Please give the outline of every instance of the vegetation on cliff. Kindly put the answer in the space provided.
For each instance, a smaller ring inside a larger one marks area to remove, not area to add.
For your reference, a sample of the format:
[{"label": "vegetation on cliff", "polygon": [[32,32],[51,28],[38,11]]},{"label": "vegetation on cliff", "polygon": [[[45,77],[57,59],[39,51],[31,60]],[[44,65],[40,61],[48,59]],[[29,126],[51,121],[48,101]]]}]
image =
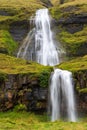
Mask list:
[{"label": "vegetation on cliff", "polygon": [[76,1],[70,0],[71,1],[67,0],[64,4],[60,4],[56,5],[53,7],[49,9],[53,18],[56,20],[56,25],[59,30],[56,34],[57,39],[63,44],[64,48],[66,48],[67,52],[67,55],[70,56],[82,56],[86,54],[87,54],[87,48],[86,50],[87,45],[87,41],[86,37],[87,33],[86,32],[87,26],[86,22],[87,24],[87,0],[79,0],[81,1],[75,0]]},{"label": "vegetation on cliff", "polygon": [[29,78],[30,76],[32,81],[34,79],[32,78],[37,78],[37,76],[41,87],[46,87],[48,86],[48,82],[50,74],[52,70],[52,69],[51,67],[47,67],[34,62],[28,61],[13,57],[3,54],[0,54],[0,83],[1,81],[6,79],[6,75],[12,74],[15,75],[15,74],[22,75],[29,75]]},{"label": "vegetation on cliff", "polygon": [[62,63],[61,64],[56,67],[58,67],[62,69],[68,70],[73,72],[82,71],[86,71],[87,69],[87,54],[86,56],[78,58],[76,58],[72,60]]},{"label": "vegetation on cliff", "polygon": [[4,30],[0,30],[0,52],[10,54],[10,55],[13,54],[14,50],[17,49],[17,44],[13,39],[8,31]]},{"label": "vegetation on cliff", "polygon": [[[21,28],[25,28],[27,22],[28,26],[26,27],[28,31],[29,21],[30,16],[34,15],[34,14],[37,9],[46,7],[50,0],[6,0],[0,0],[0,104],[1,108],[0,110],[6,110],[11,109],[15,106],[8,107],[13,100],[13,97],[17,97],[15,99],[21,98],[20,99],[19,105],[21,103],[24,98],[25,93],[30,95],[29,91],[31,91],[30,87],[34,86],[38,88],[38,86],[44,88],[48,86],[48,83],[50,75],[53,70],[53,68],[51,67],[47,67],[34,62],[24,60],[10,56],[8,55],[13,55],[15,50],[18,49],[18,45],[17,41],[13,38],[11,31],[17,35],[17,34],[14,30],[14,28],[18,31],[20,27],[20,31],[21,30],[18,34],[22,32]],[[52,0],[52,2],[54,6],[49,9],[51,14],[54,19],[55,23],[54,23],[58,30],[57,34],[56,32],[56,37],[61,43],[64,47],[68,53],[67,56],[74,57],[86,55],[83,57],[81,57],[73,59],[56,66],[58,68],[71,71],[73,72],[75,80],[78,80],[76,88],[79,93],[87,93],[87,80],[86,82],[87,76],[86,78],[87,72],[87,37],[86,39],[87,31],[87,0],[66,0],[63,2],[65,3],[60,5],[60,1],[58,0]],[[26,130],[30,128],[31,130],[38,129],[44,129],[42,130],[49,129],[64,129],[66,130],[70,128],[74,129],[76,125],[76,129],[87,129],[87,125],[84,123],[85,124],[77,123],[66,123],[59,121],[60,122],[48,123],[43,123],[39,121],[43,120],[41,118],[39,119],[36,117],[34,118],[39,120],[35,122],[38,124],[34,124],[34,119],[31,119],[29,113],[19,113],[19,115],[16,114],[18,113],[9,113],[9,111],[6,115],[6,113],[0,113],[0,129],[4,130],[11,129],[26,129]],[[20,86],[19,81],[15,81],[13,86],[9,87],[7,86],[11,86],[7,83],[10,83],[9,79],[9,74],[11,79],[14,76],[16,80],[21,80],[22,83]],[[27,83],[22,82],[23,77],[27,82]],[[42,104],[37,102],[36,101],[37,106]],[[24,36],[23,34],[23,39],[27,33],[27,30]],[[19,120],[21,116],[23,117],[19,122]],[[4,108],[6,108],[7,109],[3,109],[3,105],[1,104],[4,104]],[[11,98],[9,95],[12,95],[12,100]],[[15,77],[19,76],[19,78],[18,79]],[[4,88],[6,87],[5,85],[9,88]],[[14,116],[17,115],[17,118]],[[41,123],[39,125],[38,122],[39,122]],[[27,80],[29,78],[30,81]],[[34,82],[38,81],[38,83]],[[83,87],[83,83],[84,81],[84,85]],[[18,89],[15,87],[19,87]],[[30,124],[28,123],[33,122]],[[79,20],[81,19],[82,21]],[[6,54],[1,54],[4,53]],[[16,104],[15,102],[14,105]],[[5,123],[6,125],[3,124]]]},{"label": "vegetation on cliff", "polygon": [[[45,4],[43,3],[39,0],[28,0],[30,1],[26,0],[4,0],[6,1],[0,0],[0,51],[1,53],[5,53],[12,54],[12,52],[14,52],[17,46],[17,43],[15,43],[12,37],[12,35],[10,35],[10,29],[12,24],[13,26],[15,22],[17,22],[21,24],[22,21],[27,21],[28,24],[30,16],[32,16],[38,8],[43,8]],[[27,25],[23,25],[21,26],[25,26]]]}]

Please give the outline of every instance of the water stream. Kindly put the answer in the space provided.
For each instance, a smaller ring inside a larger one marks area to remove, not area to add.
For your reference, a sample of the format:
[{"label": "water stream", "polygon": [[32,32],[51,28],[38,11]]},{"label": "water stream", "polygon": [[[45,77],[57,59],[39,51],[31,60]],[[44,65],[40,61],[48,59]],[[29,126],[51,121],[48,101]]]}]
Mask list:
[{"label": "water stream", "polygon": [[66,118],[68,118],[69,121],[71,121],[75,122],[77,119],[76,113],[75,98],[74,92],[73,88],[74,89],[72,77],[72,73],[68,71],[59,69],[55,69],[54,72],[51,77],[50,92],[50,103],[51,107],[50,105],[51,109],[51,120],[54,121],[58,119],[62,118],[62,114],[63,114],[65,110],[65,114]]}]

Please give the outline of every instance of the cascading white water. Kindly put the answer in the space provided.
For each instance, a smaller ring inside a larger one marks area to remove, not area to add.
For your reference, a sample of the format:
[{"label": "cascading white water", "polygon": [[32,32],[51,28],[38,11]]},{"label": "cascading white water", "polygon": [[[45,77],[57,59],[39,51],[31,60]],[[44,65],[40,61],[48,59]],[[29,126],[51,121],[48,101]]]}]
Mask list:
[{"label": "cascading white water", "polygon": [[[50,95],[51,109],[51,120],[54,121],[58,119],[60,119],[60,111],[62,108],[61,109],[61,104],[63,104],[65,102],[66,104],[68,119],[69,121],[73,121],[73,122],[77,120],[76,113],[75,103],[74,94],[73,86],[72,81],[72,73],[68,71],[65,70],[55,69],[51,79],[50,91]],[[61,98],[64,98],[64,101],[62,102],[61,102]]]},{"label": "cascading white water", "polygon": [[35,33],[35,28],[33,28],[28,34],[26,38],[25,38],[23,43],[21,47],[20,47],[18,52],[17,55],[18,59],[20,57],[24,59],[31,60],[32,60],[32,50],[30,53],[30,59],[28,54],[27,56],[27,54],[29,50],[28,50],[30,46],[31,42],[34,37]]},{"label": "cascading white water", "polygon": [[36,27],[35,42],[36,57],[36,61],[41,64],[46,65],[54,66],[55,65],[59,63],[58,53],[55,46],[53,42],[52,33],[50,25],[50,20],[48,12],[48,9],[39,9],[41,10],[37,10],[36,15],[35,21]]},{"label": "cascading white water", "polygon": [[[33,27],[35,23],[35,27],[31,30],[30,31],[27,36],[22,46],[21,46],[17,55],[17,57],[20,57],[29,60],[33,60],[33,55],[37,54],[36,55],[36,58],[35,58],[38,63],[45,65],[53,66],[60,63],[59,57],[58,48],[56,48],[55,44],[54,46],[54,42],[52,33],[50,25],[50,18],[48,13],[48,9],[41,9],[36,11],[36,16],[32,18],[31,19],[31,24],[33,21]],[[72,82],[72,76],[71,72],[58,69],[55,69],[53,74],[51,77],[50,92],[51,116],[51,120],[54,121],[61,118],[62,105],[61,104],[66,104],[65,106],[67,109],[66,114],[67,112],[68,120],[71,121],[76,121],[76,116],[75,103],[73,87]],[[33,42],[32,44],[32,39],[34,39]],[[64,105],[63,106],[63,111],[64,109]],[[32,46],[33,43],[33,48]],[[30,59],[29,57],[30,54]],[[63,102],[62,100],[63,98]],[[60,51],[60,48],[59,49]]]}]

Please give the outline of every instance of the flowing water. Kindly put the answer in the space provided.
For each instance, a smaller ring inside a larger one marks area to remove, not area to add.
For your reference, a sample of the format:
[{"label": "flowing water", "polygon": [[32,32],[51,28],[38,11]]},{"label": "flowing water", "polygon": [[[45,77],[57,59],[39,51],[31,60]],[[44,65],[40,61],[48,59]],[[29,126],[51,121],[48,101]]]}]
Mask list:
[{"label": "flowing water", "polygon": [[[61,48],[57,48],[53,39],[53,35],[51,30],[49,12],[48,14],[48,9],[41,9],[36,11],[36,15],[31,21],[32,24],[33,22],[33,29],[31,29],[23,43],[23,45],[21,46],[17,55],[17,57],[19,57],[30,60],[33,60],[33,54],[34,56],[36,61],[41,64],[46,65],[53,66],[60,63],[59,57],[59,53],[58,49],[61,50],[59,49]],[[62,117],[65,110],[65,115],[67,116],[69,121],[76,121],[76,114],[75,103],[73,86],[72,81],[72,76],[71,72],[58,69],[55,69],[52,75],[51,76],[50,93],[50,102],[51,116],[51,120],[54,121],[61,118],[61,115]],[[33,47],[30,46],[33,44]],[[33,39],[33,43],[32,41]]]},{"label": "flowing water", "polygon": [[59,63],[59,60],[58,53],[54,44],[53,39],[52,33],[50,25],[50,18],[48,13],[48,9],[41,9],[37,11],[36,14],[35,22],[36,26],[35,42],[36,57],[36,61],[41,64],[46,65],[54,66],[55,65]]},{"label": "flowing water", "polygon": [[34,38],[35,32],[35,28],[33,28],[27,35],[27,36],[24,40],[22,46],[20,47],[18,52],[17,55],[18,58],[22,58],[28,60],[33,60],[32,56],[34,51],[32,50],[30,46],[31,46],[31,43]]},{"label": "flowing water", "polygon": [[[51,120],[54,121],[58,119],[60,119],[61,116],[60,113],[63,113],[64,110],[67,109],[66,114],[67,112],[66,116],[67,116],[69,121],[71,121],[75,122],[77,120],[76,113],[75,101],[74,96],[75,98],[74,94],[74,90],[73,90],[74,88],[72,80],[72,73],[68,71],[59,69],[55,69],[53,75],[51,77],[50,92],[50,100],[51,104],[50,102],[51,108]],[[64,105],[62,106],[61,104],[65,104],[65,107]]]}]

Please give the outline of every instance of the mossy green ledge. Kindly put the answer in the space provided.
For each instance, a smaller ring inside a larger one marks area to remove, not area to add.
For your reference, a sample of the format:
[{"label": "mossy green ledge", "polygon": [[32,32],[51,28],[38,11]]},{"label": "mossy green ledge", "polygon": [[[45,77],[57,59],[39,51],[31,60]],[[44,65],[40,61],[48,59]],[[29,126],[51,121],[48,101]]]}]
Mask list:
[{"label": "mossy green ledge", "polygon": [[18,58],[13,57],[8,55],[2,54],[0,54],[0,82],[5,81],[7,81],[9,74],[10,76],[19,77],[19,80],[21,80],[21,83],[25,77],[26,81],[27,80],[26,82],[30,81],[31,82],[34,80],[38,80],[40,85],[43,87],[47,87],[48,86],[48,82],[50,74],[52,70],[52,67],[47,67],[34,62],[28,61]]},{"label": "mossy green ledge", "polygon": [[64,70],[68,70],[72,72],[74,79],[75,87],[77,91],[79,94],[84,94],[82,93],[86,94],[85,93],[87,94],[87,55],[86,55],[83,57],[75,58],[75,59],[62,63],[61,64],[56,66],[57,67]]},{"label": "mossy green ledge", "polygon": [[67,54],[67,56],[72,57],[83,56],[87,54],[87,48],[86,50],[87,44],[87,38],[86,40],[87,33],[86,28],[87,30],[87,1],[80,0],[80,2],[76,0],[74,1],[68,2],[61,5],[58,5],[51,8],[49,10],[54,20],[54,24],[58,30],[57,32],[56,30],[56,36],[57,40],[59,40],[66,50]]}]

